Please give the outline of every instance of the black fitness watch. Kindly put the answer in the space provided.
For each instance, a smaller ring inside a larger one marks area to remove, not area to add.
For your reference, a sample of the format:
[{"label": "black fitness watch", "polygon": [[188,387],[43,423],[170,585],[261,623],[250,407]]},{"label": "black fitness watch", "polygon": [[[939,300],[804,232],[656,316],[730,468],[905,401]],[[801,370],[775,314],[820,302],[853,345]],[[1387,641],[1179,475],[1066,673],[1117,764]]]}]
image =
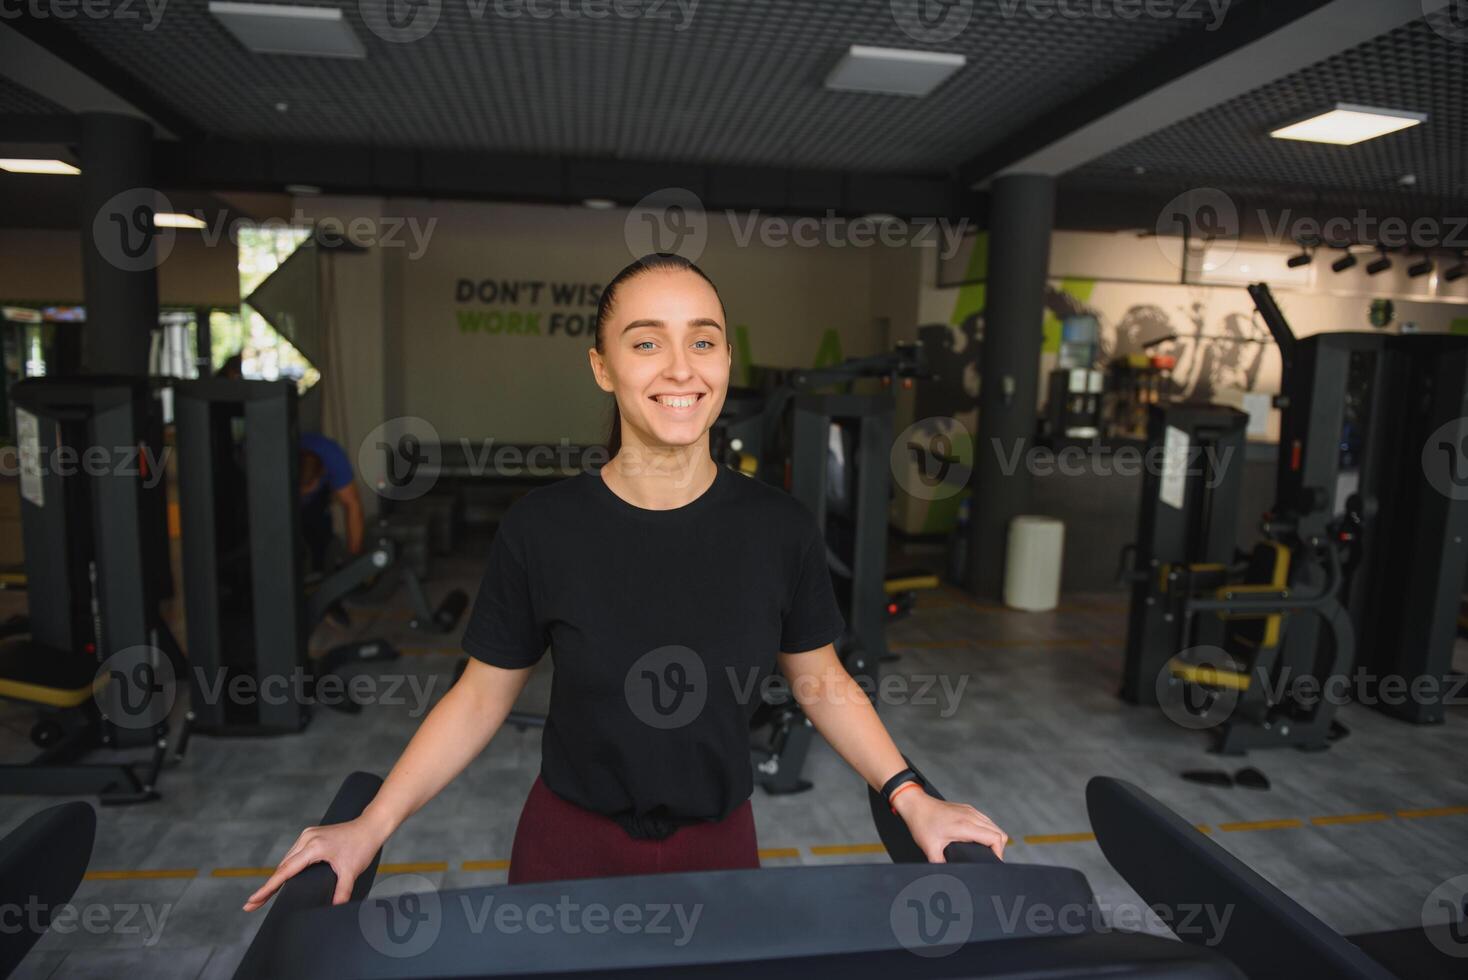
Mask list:
[{"label": "black fitness watch", "polygon": [[924,786],[923,780],[912,768],[905,768],[889,779],[882,787],[881,794],[888,806],[892,809],[892,794],[903,785],[909,782],[917,783],[920,788]]}]

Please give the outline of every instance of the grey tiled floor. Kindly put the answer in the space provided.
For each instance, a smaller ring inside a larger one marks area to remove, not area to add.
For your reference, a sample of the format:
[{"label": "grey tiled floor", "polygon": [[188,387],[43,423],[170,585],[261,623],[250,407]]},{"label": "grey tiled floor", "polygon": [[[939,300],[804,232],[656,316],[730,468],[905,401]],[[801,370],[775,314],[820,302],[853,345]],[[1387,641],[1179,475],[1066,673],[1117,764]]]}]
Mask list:
[{"label": "grey tiled floor", "polygon": [[[1121,595],[1071,595],[1057,612],[1024,615],[945,590],[926,596],[914,615],[890,630],[890,643],[901,656],[888,673],[967,682],[956,702],[884,704],[881,714],[900,745],[949,796],[982,808],[1014,837],[1009,860],[1072,866],[1083,870],[1104,907],[1142,905],[1090,841],[1045,842],[1034,837],[1085,833],[1084,785],[1096,773],[1128,777],[1197,824],[1299,818],[1297,828],[1214,833],[1212,837],[1339,930],[1350,933],[1418,926],[1423,899],[1443,879],[1468,872],[1468,813],[1403,819],[1396,811],[1468,804],[1468,767],[1462,763],[1467,708],[1453,708],[1447,725],[1417,729],[1352,705],[1342,715],[1354,734],[1324,754],[1254,753],[1248,760],[1274,781],[1270,792],[1206,788],[1177,778],[1182,769],[1223,767],[1198,734],[1181,731],[1156,712],[1126,707],[1116,699],[1126,609]],[[191,877],[86,881],[75,904],[111,910],[139,907],[154,917],[98,929],[48,934],[21,967],[20,978],[229,977],[262,918],[238,910],[260,877],[215,877],[213,870],[271,866],[303,827],[317,820],[341,779],[355,768],[385,773],[418,724],[413,704],[373,706],[357,717],[322,710],[301,735],[266,739],[196,738],[183,762],[164,776],[163,800],[145,806],[100,809],[93,870],[194,870]],[[440,888],[502,882],[504,871],[463,871],[463,862],[506,860],[516,817],[539,763],[539,732],[505,730],[467,771],[388,842],[387,863],[443,862],[448,870],[422,874]],[[800,857],[769,859],[768,864],[874,860],[871,855],[816,856],[812,846],[875,842],[861,780],[822,742],[807,767],[817,787],[807,795],[773,798],[756,791],[754,803],[762,848],[798,848]],[[389,636],[408,654],[391,670],[446,685],[457,640],[407,632],[401,609],[390,603],[382,611],[356,611],[357,631]],[[0,707],[0,759],[24,758],[24,713]],[[0,833],[9,829],[47,801],[0,796]],[[1388,818],[1374,823],[1318,826],[1314,817],[1380,811]],[[434,588],[475,581],[476,562],[450,563]],[[525,707],[543,705],[548,675],[540,673],[525,696]]]}]

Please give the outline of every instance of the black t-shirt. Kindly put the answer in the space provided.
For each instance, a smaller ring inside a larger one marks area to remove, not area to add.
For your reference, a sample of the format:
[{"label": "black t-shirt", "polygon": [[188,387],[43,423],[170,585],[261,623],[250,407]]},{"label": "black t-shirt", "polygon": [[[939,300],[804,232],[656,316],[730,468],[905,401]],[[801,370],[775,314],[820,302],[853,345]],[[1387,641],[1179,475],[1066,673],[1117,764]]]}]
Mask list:
[{"label": "black t-shirt", "polygon": [[511,505],[493,538],[487,568],[462,641],[467,653],[492,665],[513,669],[534,665],[550,647],[555,667],[542,748],[542,779],[559,797],[617,820],[634,837],[659,839],[685,823],[723,819],[753,791],[748,725],[780,652],[809,652],[835,642],[846,626],[833,593],[824,542],[811,512],[784,492],[721,466],[710,488],[686,506],[662,511],[636,507],[616,495],[597,472],[586,472],[531,491]]}]

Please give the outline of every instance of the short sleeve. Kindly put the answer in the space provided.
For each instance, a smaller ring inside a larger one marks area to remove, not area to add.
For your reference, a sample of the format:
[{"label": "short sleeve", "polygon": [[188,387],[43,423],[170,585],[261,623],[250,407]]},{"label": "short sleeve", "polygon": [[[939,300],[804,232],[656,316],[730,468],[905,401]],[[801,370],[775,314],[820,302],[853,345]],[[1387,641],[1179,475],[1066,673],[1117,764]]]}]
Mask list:
[{"label": "short sleeve", "polygon": [[807,544],[793,580],[793,588],[782,624],[780,652],[791,653],[814,651],[836,641],[845,630],[845,623],[835,596],[826,556],[825,543],[812,523]]},{"label": "short sleeve", "polygon": [[503,523],[492,540],[488,561],[472,611],[463,636],[462,647],[470,655],[493,666],[514,669],[532,666],[540,660],[548,645],[536,617],[532,600],[532,590],[523,555],[509,527]]},{"label": "short sleeve", "polygon": [[327,440],[324,448],[329,447],[323,459],[326,476],[332,490],[342,490],[354,483],[354,471],[350,460],[342,446],[333,440]]}]

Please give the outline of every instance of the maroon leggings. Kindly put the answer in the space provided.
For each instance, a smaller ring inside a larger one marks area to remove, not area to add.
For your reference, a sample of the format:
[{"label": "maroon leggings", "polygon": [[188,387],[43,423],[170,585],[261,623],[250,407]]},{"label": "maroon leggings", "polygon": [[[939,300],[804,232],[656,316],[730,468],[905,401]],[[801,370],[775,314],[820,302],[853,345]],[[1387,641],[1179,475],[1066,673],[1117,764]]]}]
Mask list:
[{"label": "maroon leggings", "polygon": [[616,821],[576,805],[556,795],[537,777],[520,816],[513,843],[508,879],[509,884],[650,873],[758,868],[759,861],[751,802],[747,800],[721,821],[683,826],[663,840],[633,839]]}]

